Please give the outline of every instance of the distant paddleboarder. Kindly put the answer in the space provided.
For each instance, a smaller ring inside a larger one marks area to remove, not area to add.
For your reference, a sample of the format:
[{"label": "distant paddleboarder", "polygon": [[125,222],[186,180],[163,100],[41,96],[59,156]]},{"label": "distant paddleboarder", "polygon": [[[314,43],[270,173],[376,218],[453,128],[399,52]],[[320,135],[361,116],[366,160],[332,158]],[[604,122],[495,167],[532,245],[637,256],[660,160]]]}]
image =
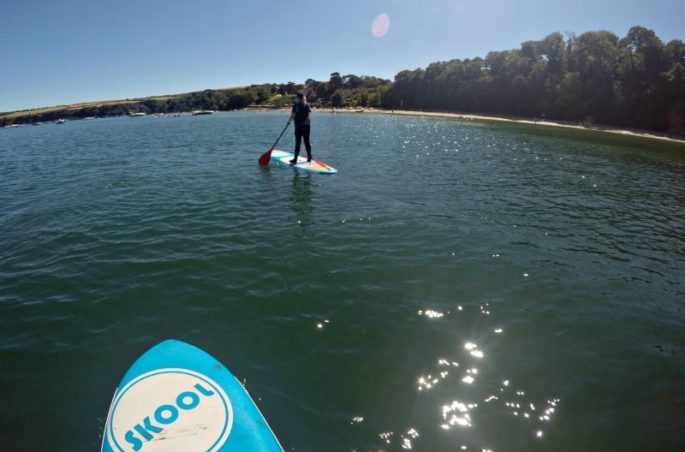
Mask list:
[{"label": "distant paddleboarder", "polygon": [[296,164],[300,152],[301,142],[304,137],[305,146],[307,153],[307,161],[311,163],[312,157],[311,153],[310,134],[310,122],[309,115],[311,110],[303,93],[298,92],[294,101],[290,118],[288,122],[289,123],[294,120],[295,124],[295,152],[294,159],[290,160],[290,164]]}]

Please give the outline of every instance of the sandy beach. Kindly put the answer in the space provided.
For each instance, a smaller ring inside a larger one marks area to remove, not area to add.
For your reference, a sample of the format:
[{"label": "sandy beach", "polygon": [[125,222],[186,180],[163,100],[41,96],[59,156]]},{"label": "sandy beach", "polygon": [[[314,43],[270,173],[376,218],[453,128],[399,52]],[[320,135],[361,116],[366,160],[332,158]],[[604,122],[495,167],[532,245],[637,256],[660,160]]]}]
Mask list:
[{"label": "sandy beach", "polygon": [[[460,120],[497,122],[560,128],[605,133],[630,137],[661,141],[685,146],[685,138],[676,138],[663,134],[639,130],[625,129],[621,129],[609,126],[596,125],[590,126],[584,126],[580,124],[555,121],[546,119],[542,120],[514,118],[508,117],[453,113],[445,112],[432,112],[408,110],[389,110],[366,108],[362,112],[367,113],[397,115],[420,116],[430,117],[449,118]],[[363,110],[321,108],[316,111],[323,111],[339,113],[357,113]]]}]

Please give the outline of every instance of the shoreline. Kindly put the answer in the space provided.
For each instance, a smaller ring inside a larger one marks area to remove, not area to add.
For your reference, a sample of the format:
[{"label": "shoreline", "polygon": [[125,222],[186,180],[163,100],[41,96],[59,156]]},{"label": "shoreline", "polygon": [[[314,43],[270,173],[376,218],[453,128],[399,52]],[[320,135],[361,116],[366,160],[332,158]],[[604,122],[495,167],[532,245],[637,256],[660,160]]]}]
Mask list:
[{"label": "shoreline", "polygon": [[[625,129],[604,125],[592,125],[586,126],[580,123],[569,121],[515,117],[511,116],[500,116],[481,114],[427,111],[417,110],[384,109],[374,108],[340,108],[322,107],[312,110],[316,112],[339,113],[359,113],[406,116],[428,117],[472,121],[489,122],[535,126],[552,129],[554,128],[604,134],[615,137],[633,138],[656,142],[665,143],[685,147],[685,136],[681,138],[662,133],[645,130],[625,128]],[[291,108],[251,105],[236,111],[249,111],[254,112],[277,111],[288,112]],[[5,128],[23,126],[34,123],[26,123],[5,125]],[[122,101],[103,101],[99,104],[120,103]],[[16,113],[24,113],[26,112],[1,113],[0,116]],[[51,110],[59,107],[48,107],[41,110]],[[122,103],[136,102],[128,99]],[[66,106],[70,109],[74,109],[74,106]]]},{"label": "shoreline", "polygon": [[362,113],[383,114],[403,116],[417,116],[454,119],[465,121],[476,121],[528,125],[592,132],[604,133],[619,136],[659,141],[672,144],[685,145],[685,138],[675,138],[667,135],[649,131],[630,129],[622,129],[611,126],[596,125],[592,126],[584,126],[578,123],[569,123],[545,119],[541,120],[518,118],[502,116],[494,116],[475,114],[421,111],[417,110],[390,110],[367,108],[362,110],[342,109],[320,108],[315,111],[342,113]]}]

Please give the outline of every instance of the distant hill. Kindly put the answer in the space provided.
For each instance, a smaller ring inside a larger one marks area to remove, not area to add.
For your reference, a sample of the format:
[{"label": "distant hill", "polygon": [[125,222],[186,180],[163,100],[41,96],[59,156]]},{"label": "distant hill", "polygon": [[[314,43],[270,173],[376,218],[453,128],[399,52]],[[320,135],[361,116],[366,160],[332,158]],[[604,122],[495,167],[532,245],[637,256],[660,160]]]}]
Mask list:
[{"label": "distant hill", "polygon": [[310,79],[304,84],[287,83],[283,84],[265,84],[242,87],[208,90],[179,94],[132,99],[100,101],[25,110],[7,113],[0,113],[0,126],[15,124],[55,121],[59,119],[79,119],[89,117],[104,117],[119,116],[137,113],[173,113],[197,110],[234,110],[252,106],[267,108],[290,107],[293,97],[298,91],[306,90],[309,102],[316,106],[350,107],[363,106],[381,107],[382,93],[392,85],[390,81],[374,77],[350,75],[342,76],[338,73],[332,73],[330,81],[322,82]]}]

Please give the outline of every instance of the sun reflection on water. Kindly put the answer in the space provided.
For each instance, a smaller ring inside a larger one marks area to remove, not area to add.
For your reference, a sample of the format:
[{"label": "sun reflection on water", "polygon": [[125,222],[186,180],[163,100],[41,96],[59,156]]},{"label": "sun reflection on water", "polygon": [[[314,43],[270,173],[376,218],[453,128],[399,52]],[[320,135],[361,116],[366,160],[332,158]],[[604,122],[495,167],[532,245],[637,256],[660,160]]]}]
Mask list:
[{"label": "sun reflection on water", "polygon": [[465,403],[455,400],[449,405],[442,405],[442,417],[445,422],[440,425],[443,430],[448,430],[455,426],[466,427],[472,427],[469,411],[477,407],[477,404]]},{"label": "sun reflection on water", "polygon": [[[460,344],[455,344],[453,356],[442,356],[435,360],[434,369],[417,376],[417,393],[422,397],[445,397],[439,407],[438,430],[450,435],[457,435],[459,442],[454,445],[462,450],[492,450],[466,440],[465,431],[488,426],[488,422],[493,422],[493,416],[501,419],[500,415],[509,416],[510,421],[528,430],[533,438],[541,440],[560,402],[557,397],[539,400],[532,396],[517,382],[497,374],[488,360],[487,345],[491,338],[500,338],[504,333],[504,328],[497,326],[489,326],[483,331],[488,331],[490,336],[477,335],[478,340],[466,340]],[[489,319],[494,317],[491,304],[487,302],[474,306],[459,306],[454,310],[419,309],[417,315],[430,321],[444,322],[455,316],[472,315],[485,316]],[[404,449],[422,448],[416,428],[410,428],[407,433],[398,435],[396,445]],[[387,445],[393,442],[393,432],[383,432],[378,435]]]},{"label": "sun reflection on water", "polygon": [[422,315],[429,318],[434,319],[442,318],[444,315],[444,313],[439,311],[429,309],[424,311],[420,310],[416,313],[420,316]]},{"label": "sun reflection on water", "polygon": [[407,450],[411,450],[412,448],[412,440],[413,440],[419,437],[419,434],[414,428],[410,428],[406,433],[401,436],[402,442],[402,448]]}]

